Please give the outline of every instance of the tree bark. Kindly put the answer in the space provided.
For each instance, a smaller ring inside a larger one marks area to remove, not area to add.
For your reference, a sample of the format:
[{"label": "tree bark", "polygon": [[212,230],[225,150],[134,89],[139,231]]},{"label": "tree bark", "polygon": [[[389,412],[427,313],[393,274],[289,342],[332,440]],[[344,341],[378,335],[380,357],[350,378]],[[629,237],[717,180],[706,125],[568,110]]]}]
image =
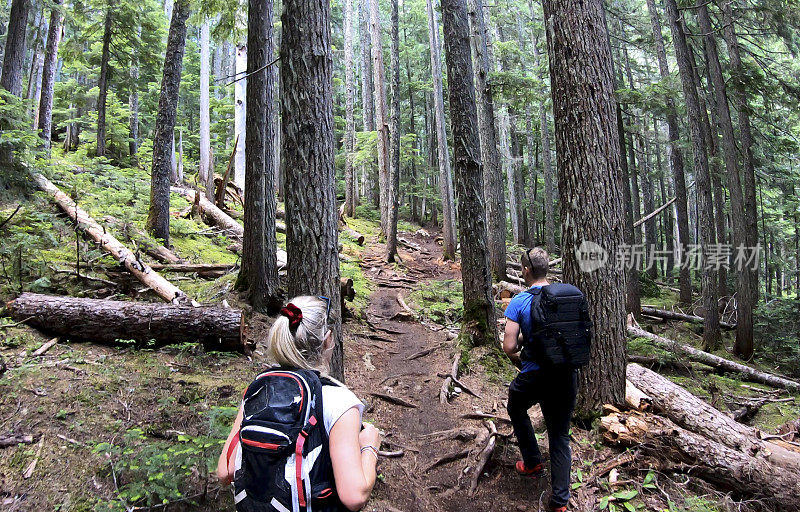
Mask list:
[{"label": "tree bark", "polygon": [[99,87],[97,121],[97,131],[96,154],[98,157],[106,155],[106,104],[108,89],[109,75],[110,45],[112,36],[113,20],[112,9],[110,5],[106,8],[102,46],[101,64],[98,87]]},{"label": "tree bark", "polygon": [[27,21],[31,5],[30,0],[12,0],[2,67],[2,73],[0,77],[0,86],[8,91],[13,95],[18,97],[22,97],[22,74],[25,55]]},{"label": "tree bark", "polygon": [[163,75],[155,128],[151,183],[150,204],[147,223],[147,228],[154,236],[163,240],[165,246],[169,247],[169,225],[170,173],[171,149],[176,118],[179,89],[186,34],[186,22],[190,13],[189,0],[176,0],[170,25],[163,71]]},{"label": "tree bark", "polygon": [[494,305],[491,295],[491,277],[487,244],[487,232],[484,202],[482,169],[472,62],[470,47],[466,0],[442,0],[442,13],[446,59],[448,75],[451,121],[454,143],[455,184],[458,208],[459,236],[461,248],[464,308],[463,306],[462,331],[468,345],[484,345],[491,346],[497,343],[497,332]]},{"label": "tree bark", "polygon": [[667,459],[687,468],[690,473],[734,493],[740,498],[753,498],[778,510],[787,512],[797,510],[800,505],[800,499],[794,490],[797,475],[775,466],[764,460],[747,455],[713,440],[680,427],[668,419],[655,415],[613,413],[602,418],[600,427],[606,442],[618,446],[641,447],[646,451],[662,460]]},{"label": "tree bark", "polygon": [[62,32],[63,14],[61,10],[62,0],[54,0],[55,8],[52,10],[48,34],[46,52],[42,76],[42,91],[39,102],[38,127],[44,148],[49,151],[50,147],[52,131],[52,115],[54,86],[58,55],[58,49]]},{"label": "tree bark", "polygon": [[334,121],[332,99],[332,59],[330,27],[330,4],[322,0],[284,0],[282,20],[281,71],[283,90],[281,97],[282,119],[283,163],[286,179],[286,211],[288,266],[288,292],[290,297],[303,294],[322,295],[330,298],[330,319],[335,343],[330,372],[337,379],[343,379],[343,360],[337,223],[338,215],[335,192],[334,139]]},{"label": "tree bark", "polygon": [[[129,73],[130,80],[129,107],[130,114],[129,121],[129,154],[135,161],[137,158],[139,135],[139,104],[138,83],[140,74],[139,67],[138,55],[133,55],[131,66]],[[137,30],[140,37],[141,35],[141,26]]]},{"label": "tree bark", "polygon": [[768,385],[774,387],[796,391],[800,390],[800,383],[786,378],[759,371],[753,368],[697,349],[691,346],[682,344],[669,339],[658,336],[638,328],[629,326],[627,330],[629,335],[645,338],[662,348],[674,352],[678,352],[690,359],[725,371],[734,373],[749,381]]},{"label": "tree bark", "polygon": [[209,22],[206,18],[201,26],[200,43],[200,96],[199,101],[200,105],[199,120],[199,161],[198,176],[200,181],[206,185],[206,196],[209,200],[213,200],[214,191],[213,170],[210,164],[211,143],[210,134],[210,42],[210,29]]},{"label": "tree bark", "polygon": [[242,266],[237,281],[238,288],[247,290],[254,309],[262,313],[276,312],[280,306],[278,273],[277,269],[275,211],[277,207],[274,192],[273,146],[272,125],[268,122],[273,104],[273,92],[270,79],[271,71],[267,66],[272,58],[273,0],[251,0],[248,5],[246,111],[246,156],[244,206],[244,221],[242,249]]},{"label": "tree bark", "polygon": [[431,68],[433,77],[434,121],[437,141],[439,172],[439,184],[442,204],[443,242],[443,259],[455,259],[456,241],[455,214],[454,210],[453,187],[445,122],[441,60],[439,33],[437,14],[434,8],[433,0],[426,0],[428,20],[428,27],[431,58]]},{"label": "tree bark", "polygon": [[390,154],[387,201],[387,234],[386,253],[387,261],[391,262],[395,261],[397,250],[397,230],[399,207],[400,145],[401,141],[400,124],[400,74],[399,51],[399,0],[392,0],[392,36],[391,51],[392,85]]},{"label": "tree bark", "polygon": [[580,393],[577,406],[578,413],[587,416],[595,414],[604,403],[623,404],[625,397],[626,340],[625,335],[625,274],[615,265],[607,265],[592,272],[581,272],[575,249],[585,240],[598,244],[609,254],[615,254],[624,240],[624,208],[621,184],[619,143],[612,62],[602,0],[590,0],[579,5],[562,0],[545,0],[543,4],[547,31],[561,201],[562,237],[564,281],[575,284],[586,293],[590,315],[594,323],[591,362],[580,373]]},{"label": "tree bark", "polygon": [[386,237],[389,231],[388,216],[390,188],[389,151],[389,131],[387,110],[385,76],[383,58],[379,4],[378,0],[372,0],[370,6],[370,27],[373,77],[375,116],[375,121],[377,133],[377,149],[379,192],[379,204],[381,231]]},{"label": "tree bark", "polygon": [[[630,185],[630,172],[626,156],[626,140],[621,107],[617,102],[617,126],[620,148],[620,166],[622,178],[622,189],[625,208],[625,223],[624,230],[625,244],[631,246],[635,244],[633,212]],[[641,296],[639,274],[639,268],[635,265],[630,265],[626,272],[626,313],[632,314],[638,318],[641,313]]]},{"label": "tree bark", "polygon": [[356,180],[354,179],[353,158],[355,136],[354,113],[354,96],[355,92],[353,58],[353,29],[354,23],[353,0],[345,0],[344,11],[344,28],[345,82],[346,97],[345,116],[346,120],[344,145],[345,155],[345,215],[353,218],[355,211],[355,194]]},{"label": "tree bark", "polygon": [[[703,254],[709,254],[709,248],[715,244],[713,211],[709,165],[703,133],[700,102],[696,88],[688,45],[686,40],[685,25],[682,23],[675,0],[665,0],[667,16],[670,21],[678,65],[689,118],[689,125],[695,164],[697,203],[699,214],[698,222],[701,228],[701,246]],[[715,268],[704,266],[702,273],[702,284],[704,315],[703,347],[707,350],[713,350],[719,345],[721,338],[719,327],[717,273]]]},{"label": "tree bark", "polygon": [[240,310],[215,307],[181,306],[149,303],[52,296],[32,293],[25,293],[7,304],[13,318],[26,321],[26,324],[60,336],[96,342],[116,343],[120,340],[132,340],[149,345],[153,343],[158,346],[186,342],[200,342],[209,350],[243,350],[243,318]]},{"label": "tree bark", "polygon": [[93,219],[70,198],[52,183],[39,173],[32,172],[31,177],[40,189],[50,196],[58,205],[75,223],[77,229],[83,232],[99,244],[101,248],[110,254],[130,271],[137,279],[150,288],[163,300],[176,304],[188,301],[185,293],[155,272],[145,263],[141,261],[121,243]]},{"label": "tree bark", "polygon": [[506,279],[506,226],[505,203],[500,156],[498,150],[492,85],[490,81],[491,67],[488,50],[489,42],[489,35],[486,24],[483,0],[470,0],[469,12],[472,35],[471,40],[474,60],[476,97],[478,108],[478,125],[484,176],[484,193],[486,201],[486,209],[488,236],[488,245],[491,271],[494,279],[499,281]]},{"label": "tree bark", "polygon": [[[678,236],[678,246],[681,262],[689,241],[688,204],[683,156],[680,146],[680,136],[676,105],[674,99],[670,95],[664,99],[667,110],[667,122],[669,143],[668,148],[668,157],[675,187]],[[647,5],[650,16],[655,42],[660,75],[662,80],[667,79],[670,75],[666,54],[661,25],[655,5],[655,0],[647,0]],[[679,270],[680,301],[685,304],[690,304],[692,300],[690,277],[688,266],[682,265]]]}]

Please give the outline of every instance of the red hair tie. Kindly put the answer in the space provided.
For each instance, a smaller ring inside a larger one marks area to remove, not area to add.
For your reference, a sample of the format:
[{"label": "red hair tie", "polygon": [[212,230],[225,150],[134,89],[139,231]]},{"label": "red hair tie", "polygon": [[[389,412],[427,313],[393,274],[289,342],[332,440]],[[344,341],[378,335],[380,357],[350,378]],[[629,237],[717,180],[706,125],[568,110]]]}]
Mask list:
[{"label": "red hair tie", "polygon": [[289,324],[291,329],[295,329],[301,322],[303,317],[301,309],[292,303],[288,303],[286,307],[282,308],[280,312],[282,316],[286,316],[289,320]]}]

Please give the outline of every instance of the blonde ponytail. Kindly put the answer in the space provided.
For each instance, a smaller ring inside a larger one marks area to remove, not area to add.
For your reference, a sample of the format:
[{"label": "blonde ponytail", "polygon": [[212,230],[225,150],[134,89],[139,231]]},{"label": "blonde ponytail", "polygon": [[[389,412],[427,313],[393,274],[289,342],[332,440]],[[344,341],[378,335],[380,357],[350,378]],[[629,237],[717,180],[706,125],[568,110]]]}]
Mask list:
[{"label": "blonde ponytail", "polygon": [[327,372],[327,362],[323,354],[323,346],[327,331],[327,303],[318,297],[308,296],[299,296],[289,301],[302,311],[302,319],[293,332],[290,326],[290,319],[282,314],[278,316],[269,333],[267,343],[268,352],[272,360],[280,366],[302,369],[314,369],[323,372]]}]

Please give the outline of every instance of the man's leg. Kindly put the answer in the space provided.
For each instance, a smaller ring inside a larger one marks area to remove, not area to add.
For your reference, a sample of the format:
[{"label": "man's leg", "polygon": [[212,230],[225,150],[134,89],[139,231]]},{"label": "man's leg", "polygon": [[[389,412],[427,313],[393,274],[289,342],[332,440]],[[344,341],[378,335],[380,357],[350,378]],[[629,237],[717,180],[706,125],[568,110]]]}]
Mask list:
[{"label": "man's leg", "polygon": [[567,505],[570,495],[571,455],[569,432],[571,419],[575,404],[577,385],[577,375],[574,371],[569,374],[556,377],[550,380],[554,390],[552,395],[541,402],[542,411],[547,426],[551,464],[552,495],[550,502],[551,507]]},{"label": "man's leg", "polygon": [[532,468],[543,461],[535,436],[535,433],[527,411],[537,402],[535,384],[534,372],[526,372],[518,375],[511,384],[509,388],[509,396],[507,408],[526,468]]}]

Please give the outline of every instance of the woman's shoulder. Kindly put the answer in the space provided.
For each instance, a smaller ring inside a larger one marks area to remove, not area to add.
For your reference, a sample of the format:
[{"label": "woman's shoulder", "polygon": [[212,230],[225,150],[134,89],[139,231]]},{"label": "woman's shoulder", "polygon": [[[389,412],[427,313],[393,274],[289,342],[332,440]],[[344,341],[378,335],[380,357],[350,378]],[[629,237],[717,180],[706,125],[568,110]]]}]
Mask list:
[{"label": "woman's shoulder", "polygon": [[323,381],[322,393],[323,397],[323,410],[326,430],[329,432],[338,419],[346,412],[350,409],[355,407],[359,411],[359,415],[363,414],[364,405],[353,392],[343,384],[330,378],[331,383],[327,383]]}]

